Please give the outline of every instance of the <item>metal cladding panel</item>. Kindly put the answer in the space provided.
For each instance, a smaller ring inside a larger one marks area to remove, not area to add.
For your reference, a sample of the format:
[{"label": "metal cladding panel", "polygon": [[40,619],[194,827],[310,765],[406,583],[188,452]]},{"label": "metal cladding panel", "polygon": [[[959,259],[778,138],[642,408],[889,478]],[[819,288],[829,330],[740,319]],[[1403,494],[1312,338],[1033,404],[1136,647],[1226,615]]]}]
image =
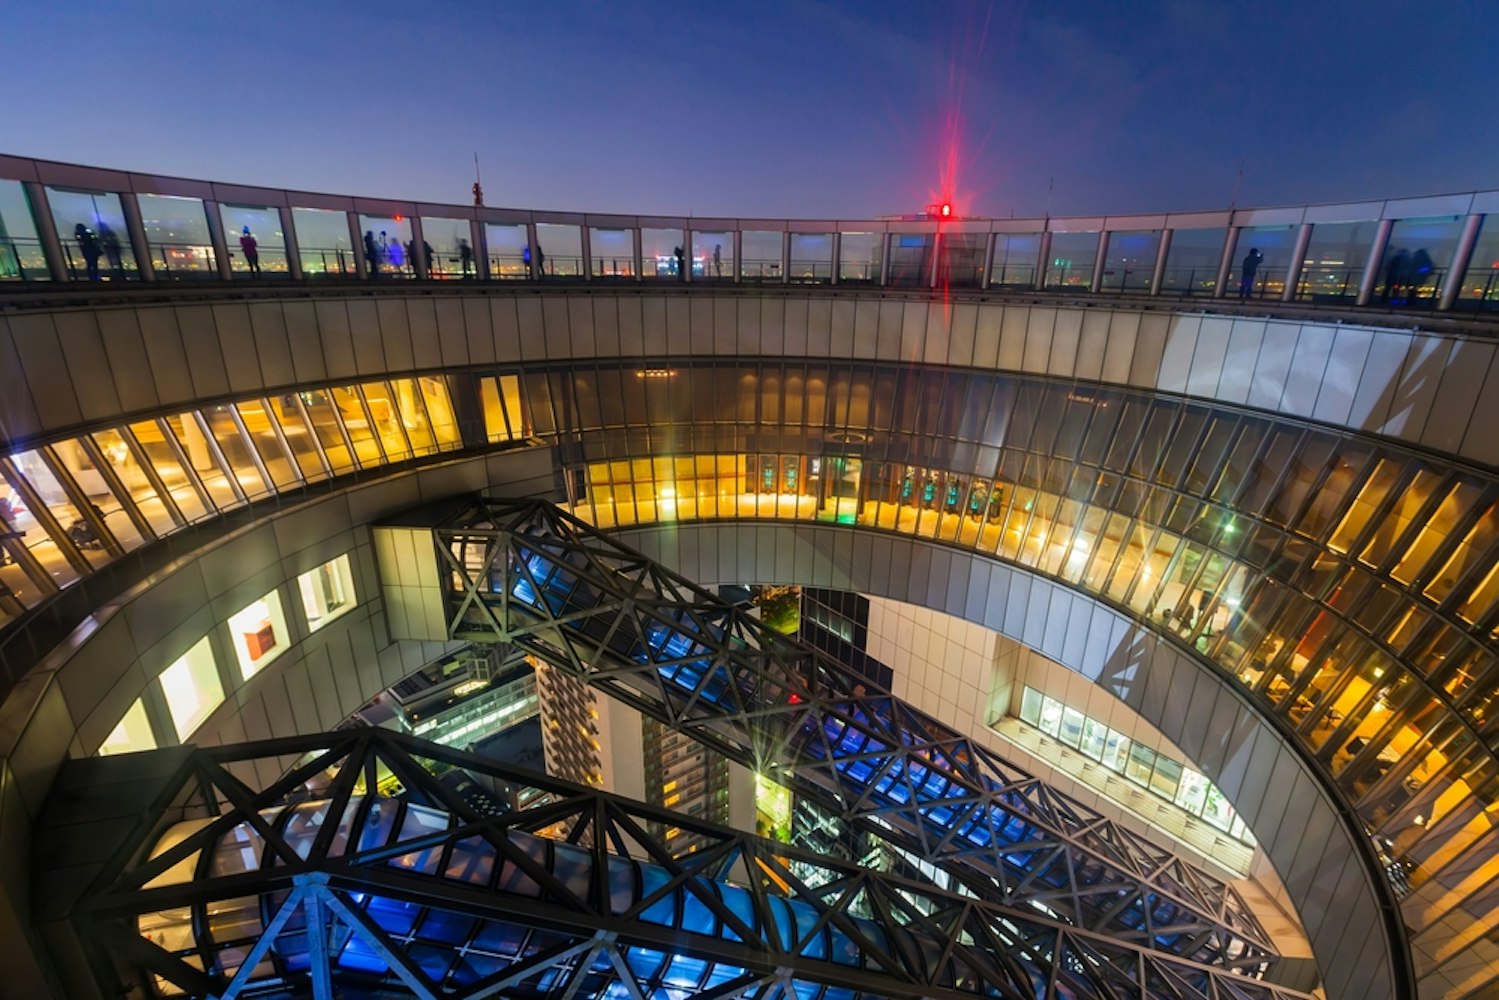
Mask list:
[{"label": "metal cladding panel", "polygon": [[212,199],[214,195],[213,185],[207,182],[145,174],[131,173],[129,177],[131,191],[138,193],[153,194],[204,199]]},{"label": "metal cladding panel", "polygon": [[1385,208],[1385,202],[1364,202],[1329,205],[1309,206],[1305,211],[1303,222],[1315,224],[1328,224],[1369,221],[1380,219]]},{"label": "metal cladding panel", "polygon": [[1414,219],[1447,216],[1462,216],[1479,209],[1474,208],[1475,201],[1485,196],[1471,193],[1392,200],[1384,202],[1381,219]]}]

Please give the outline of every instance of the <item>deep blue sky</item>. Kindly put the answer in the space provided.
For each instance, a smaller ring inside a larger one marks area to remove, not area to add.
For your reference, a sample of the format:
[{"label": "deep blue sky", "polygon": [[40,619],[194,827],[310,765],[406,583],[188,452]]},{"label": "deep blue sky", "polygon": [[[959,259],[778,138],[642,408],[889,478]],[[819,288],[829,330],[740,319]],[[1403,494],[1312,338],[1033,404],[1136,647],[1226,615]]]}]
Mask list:
[{"label": "deep blue sky", "polygon": [[1072,0],[1067,3],[740,0],[737,4],[493,0],[228,2],[14,2],[1,23],[7,95],[0,101],[0,152],[272,186],[464,203],[478,150],[489,205],[668,214],[848,218],[916,211],[938,195],[948,150],[956,150],[956,202],[966,215],[1042,214],[1060,214],[1225,208],[1244,160],[1240,206],[1335,201],[1499,187],[1499,6],[1493,1]]}]

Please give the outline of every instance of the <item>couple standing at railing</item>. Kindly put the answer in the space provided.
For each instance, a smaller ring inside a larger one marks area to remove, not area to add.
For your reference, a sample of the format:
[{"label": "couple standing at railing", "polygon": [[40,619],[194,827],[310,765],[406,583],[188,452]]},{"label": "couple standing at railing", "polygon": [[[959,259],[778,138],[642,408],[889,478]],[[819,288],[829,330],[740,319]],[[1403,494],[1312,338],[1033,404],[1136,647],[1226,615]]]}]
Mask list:
[{"label": "couple standing at railing", "polygon": [[98,262],[101,256],[106,257],[116,277],[123,277],[122,249],[119,237],[108,224],[100,220],[98,223],[99,231],[97,235],[82,222],[75,224],[74,236],[85,262],[87,280],[96,281],[102,280]]}]

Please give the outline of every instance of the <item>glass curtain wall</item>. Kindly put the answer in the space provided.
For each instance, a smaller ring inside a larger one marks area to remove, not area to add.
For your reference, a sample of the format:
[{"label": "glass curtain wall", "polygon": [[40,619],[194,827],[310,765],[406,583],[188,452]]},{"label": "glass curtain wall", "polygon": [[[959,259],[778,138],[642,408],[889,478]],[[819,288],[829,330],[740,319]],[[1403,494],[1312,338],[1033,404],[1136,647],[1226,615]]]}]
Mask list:
[{"label": "glass curtain wall", "polygon": [[295,207],[291,210],[304,277],[312,279],[327,277],[352,277],[357,274],[356,253],[363,253],[362,248],[356,251],[352,244],[347,213],[340,211]]},{"label": "glass curtain wall", "polygon": [[1459,298],[1460,307],[1470,309],[1499,309],[1499,214],[1490,214],[1483,219],[1479,234],[1472,257],[1465,272]]},{"label": "glass curtain wall", "polygon": [[28,281],[49,280],[50,276],[26,192],[19,181],[0,180],[0,281]]},{"label": "glass curtain wall", "polygon": [[1098,232],[1054,232],[1052,236],[1049,259],[1046,263],[1045,288],[1052,291],[1086,292],[1090,289],[1098,248]]},{"label": "glass curtain wall", "polygon": [[636,275],[634,256],[634,229],[591,227],[590,232],[591,273],[597,278],[610,279],[634,279]]},{"label": "glass curtain wall", "polygon": [[158,280],[217,279],[218,273],[204,203],[197,198],[139,193],[136,197],[140,212],[148,250]]},{"label": "glass curtain wall", "polygon": [[411,278],[416,274],[413,256],[417,249],[413,246],[410,219],[400,216],[378,216],[360,214],[358,218],[358,228],[362,235],[363,247],[359,250],[364,256],[370,277]]},{"label": "glass curtain wall", "polygon": [[1031,289],[1035,287],[1042,234],[1000,234],[994,235],[995,243],[989,278],[991,287]]},{"label": "glass curtain wall", "polygon": [[945,232],[941,235],[938,283],[940,287],[970,289],[980,287],[982,283],[985,249],[989,237],[985,234],[975,234],[952,232]]},{"label": "glass curtain wall", "polygon": [[704,280],[717,281],[732,281],[735,271],[733,232],[726,231],[694,231],[692,252],[695,260],[701,262]]},{"label": "glass curtain wall", "polygon": [[[1357,298],[1359,287],[1378,227],[1377,221],[1314,225],[1297,287],[1296,299],[1327,303],[1352,302]],[[1423,283],[1428,280],[1431,269],[1429,254],[1424,259]]]},{"label": "glass curtain wall", "polygon": [[226,241],[231,271],[237,277],[287,277],[290,273],[280,212],[273,207],[221,204],[220,214]]},{"label": "glass curtain wall", "polygon": [[417,249],[422,254],[428,276],[433,280],[474,277],[476,271],[475,252],[471,242],[471,228],[468,220],[425,216],[421,219],[423,246]]},{"label": "glass curtain wall", "polygon": [[888,282],[891,287],[928,288],[932,282],[932,257],[934,249],[934,236],[930,234],[892,234],[890,242],[890,258],[888,268]]},{"label": "glass curtain wall", "polygon": [[528,268],[530,252],[526,227],[520,224],[504,224],[488,223],[485,227],[490,277],[497,279],[524,280],[529,277]]},{"label": "glass curtain wall", "polygon": [[1100,287],[1101,291],[1148,293],[1152,283],[1160,236],[1160,231],[1121,231],[1110,233]]},{"label": "glass curtain wall", "polygon": [[[642,266],[645,277],[652,280],[675,281],[684,278],[688,268],[693,265],[687,259],[683,230],[679,229],[646,227],[641,229]],[[693,276],[697,276],[702,272],[698,271]]]},{"label": "glass curtain wall", "polygon": [[1227,296],[1242,298],[1279,298],[1284,290],[1285,278],[1295,246],[1297,228],[1290,226],[1245,227],[1238,234],[1232,259]]},{"label": "glass curtain wall", "polygon": [[781,282],[782,276],[783,234],[779,231],[764,231],[746,230],[741,233],[741,279],[748,282]]},{"label": "glass curtain wall", "polygon": [[[581,233],[578,225],[543,223],[538,223],[536,227],[538,260],[539,268],[544,278],[574,278],[582,276],[583,272]],[[523,258],[528,252],[523,249]]]},{"label": "glass curtain wall", "polygon": [[1380,305],[1433,308],[1438,301],[1454,256],[1464,220],[1460,215],[1433,218],[1398,220],[1394,222],[1379,268],[1376,300]]},{"label": "glass curtain wall", "polygon": [[833,238],[831,233],[791,233],[790,240],[789,280],[793,283],[808,284],[823,284],[831,282],[833,266]]},{"label": "glass curtain wall", "polygon": [[51,208],[69,275],[72,280],[114,281],[139,279],[139,273],[119,195],[109,192],[46,187],[46,196]]},{"label": "glass curtain wall", "polygon": [[884,240],[884,233],[842,232],[840,238],[839,283],[876,284],[880,281]]}]

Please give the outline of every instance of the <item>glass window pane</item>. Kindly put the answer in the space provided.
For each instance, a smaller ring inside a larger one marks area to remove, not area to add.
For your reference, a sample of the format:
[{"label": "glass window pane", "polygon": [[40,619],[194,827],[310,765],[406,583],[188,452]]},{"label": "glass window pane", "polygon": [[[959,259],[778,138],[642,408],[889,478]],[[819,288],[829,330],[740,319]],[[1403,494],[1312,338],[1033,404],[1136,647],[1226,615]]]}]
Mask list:
[{"label": "glass window pane", "polygon": [[538,260],[539,268],[545,277],[573,277],[582,275],[581,234],[577,225],[538,223],[536,227]]},{"label": "glass window pane", "polygon": [[423,244],[422,251],[429,278],[436,279],[472,277],[474,273],[474,252],[470,242],[471,232],[469,220],[422,216],[421,221]]},{"label": "glass window pane", "polygon": [[1137,743],[1132,743],[1129,752],[1129,760],[1125,769],[1126,776],[1137,783],[1143,785],[1148,785],[1156,763],[1156,754],[1154,750]]},{"label": "glass window pane", "polygon": [[120,431],[111,429],[92,434],[95,445],[108,461],[115,474],[129,494],[129,499],[151,527],[159,535],[169,533],[178,526],[177,516],[171,506],[161,497]]},{"label": "glass window pane", "polygon": [[744,280],[755,281],[781,281],[782,233],[778,231],[760,231],[748,230],[741,233],[741,275]]},{"label": "glass window pane", "polygon": [[294,207],[291,211],[304,277],[352,277],[358,272],[354,256],[356,252],[351,241],[347,214],[340,211]]},{"label": "glass window pane", "polygon": [[[701,265],[702,275],[706,280],[731,280],[734,274],[733,244],[732,233],[725,231],[694,231],[692,235],[693,244],[692,251],[695,261]],[[694,271],[694,278],[698,277],[698,272]]]},{"label": "glass window pane", "polygon": [[1058,737],[1066,744],[1073,747],[1077,747],[1081,744],[1083,717],[1080,712],[1070,707],[1064,707]]},{"label": "glass window pane", "polygon": [[1048,696],[1043,696],[1040,724],[1042,731],[1053,736],[1057,736],[1061,725],[1063,706],[1058,702]]},{"label": "glass window pane", "polygon": [[634,230],[626,228],[604,228],[592,227],[590,231],[590,248],[592,275],[602,278],[635,278],[634,255]]},{"label": "glass window pane", "polygon": [[1151,284],[1161,234],[1156,231],[1129,231],[1110,233],[1101,285],[1101,290],[1148,292]]},{"label": "glass window pane", "polygon": [[287,649],[290,643],[290,634],[286,624],[280,594],[272,591],[228,618],[228,626],[242,676],[246,681]]},{"label": "glass window pane", "polygon": [[274,487],[264,481],[249,443],[233,418],[231,408],[227,406],[208,407],[203,413],[210,432],[231,469],[235,483],[247,498],[253,500],[267,495],[274,491]]},{"label": "glass window pane", "polygon": [[527,261],[529,257],[528,235],[524,225],[487,223],[485,229],[490,276],[496,279],[525,280],[528,276]]},{"label": "glass window pane", "polygon": [[1188,296],[1210,296],[1214,294],[1220,261],[1227,232],[1226,228],[1207,228],[1203,229],[1179,229],[1173,231],[1161,284],[1161,293]]},{"label": "glass window pane", "polygon": [[1436,302],[1453,258],[1464,221],[1460,215],[1434,218],[1396,220],[1392,228],[1379,269],[1379,300],[1382,304],[1432,307]]},{"label": "glass window pane", "polygon": [[641,232],[642,264],[645,277],[668,280],[677,280],[686,266],[683,230],[679,229],[663,228],[643,228]]},{"label": "glass window pane", "polygon": [[280,213],[275,207],[245,206],[221,204],[220,212],[232,272],[239,277],[286,277],[290,274]]},{"label": "glass window pane", "polygon": [[429,454],[438,449],[421,394],[417,387],[415,379],[394,379],[389,384],[394,392],[399,412],[399,418],[415,455]]},{"label": "glass window pane", "polygon": [[[326,478],[327,473],[319,456],[316,439],[297,404],[299,398],[295,395],[284,395],[271,400],[271,417],[281,429],[286,446],[289,447],[303,478],[310,482]],[[245,404],[241,404],[241,415],[249,429],[252,420],[245,413]]]},{"label": "glass window pane", "polygon": [[1297,231],[1291,226],[1248,227],[1239,232],[1230,273],[1230,289],[1237,289],[1239,298],[1258,297],[1279,297],[1283,291],[1285,276],[1294,247]]},{"label": "glass window pane", "polygon": [[159,680],[179,741],[186,742],[191,735],[223,700],[223,690],[208,639],[205,635],[189,651],[161,673]]},{"label": "glass window pane", "polygon": [[346,553],[314,569],[299,575],[297,579],[298,589],[310,631],[315,631],[354,607],[356,600],[349,557]]},{"label": "glass window pane", "polygon": [[951,288],[978,288],[982,280],[985,248],[988,238],[987,234],[950,232],[943,232],[940,244],[940,256],[938,278],[939,285]]},{"label": "glass window pane", "polygon": [[1039,726],[1042,697],[1040,693],[1026,685],[1023,690],[1020,716],[1022,720],[1034,726]]},{"label": "glass window pane", "polygon": [[1169,801],[1174,800],[1182,772],[1182,764],[1166,756],[1157,756],[1156,766],[1151,778],[1150,786],[1152,791]]},{"label": "glass window pane", "polygon": [[927,288],[931,286],[934,235],[919,234],[892,234],[890,242],[890,259],[888,269],[888,283],[893,287]]},{"label": "glass window pane", "polygon": [[360,387],[376,434],[388,462],[402,461],[411,457],[411,450],[401,426],[401,412],[395,403],[389,386],[383,382],[365,383]]},{"label": "glass window pane", "polygon": [[274,484],[276,490],[284,490],[300,483],[300,471],[278,437],[265,401],[257,399],[236,404],[236,408],[252,443]]},{"label": "glass window pane", "polygon": [[[1355,299],[1378,225],[1375,221],[1362,222],[1318,224],[1313,227],[1297,289],[1296,299],[1324,302],[1335,302]],[[1430,271],[1429,255],[1424,266]]]},{"label": "glass window pane", "polygon": [[148,248],[157,279],[200,279],[217,278],[217,270],[203,202],[196,198],[138,193],[137,198]]},{"label": "glass window pane", "polygon": [[58,232],[70,277],[74,280],[116,280],[137,279],[139,275],[119,196],[114,193],[47,187],[46,193]]},{"label": "glass window pane", "polygon": [[359,229],[362,234],[363,245],[361,249],[371,276],[414,277],[415,273],[412,257],[413,250],[410,219],[400,216],[377,216],[360,214],[358,218]]},{"label": "glass window pane", "polygon": [[843,232],[840,238],[839,282],[877,283],[880,279],[884,237],[882,233]]},{"label": "glass window pane", "polygon": [[[139,547],[145,540],[124,507],[125,499],[117,498],[105,477],[79,439],[69,439],[49,446],[55,462],[61,465],[92,506],[96,515],[104,522],[110,536],[128,551]],[[85,522],[80,522],[74,541],[82,547],[100,548],[99,540],[93,537],[92,526]],[[110,470],[118,475],[120,470],[112,465]]]},{"label": "glass window pane", "polygon": [[[182,436],[180,415],[164,421],[140,421],[129,425],[130,433],[170,496],[171,501],[187,521],[196,521],[209,513],[198,490],[195,473],[182,464],[176,442]],[[205,440],[193,421],[191,446],[186,452],[188,464],[201,463],[205,469],[216,470]],[[232,505],[236,502],[231,491],[225,489],[225,504]]]},{"label": "glass window pane", "polygon": [[119,723],[100,747],[98,753],[102,755],[118,754],[156,749],[157,745],[149,724],[149,720],[142,700],[137,699],[127,711]]},{"label": "glass window pane", "polygon": [[1042,235],[1036,234],[996,234],[989,279],[992,287],[1034,288]]},{"label": "glass window pane", "polygon": [[25,189],[19,181],[0,179],[0,281],[15,280],[49,280],[50,276]]},{"label": "glass window pane", "polygon": [[[39,451],[30,450],[12,455],[16,468],[45,503],[47,510],[75,547],[95,569],[107,563],[110,557],[88,523],[80,514],[68,494]],[[40,560],[44,553],[48,556],[47,567],[60,586],[63,581],[58,575],[61,567],[51,565],[52,558],[59,555],[40,525],[33,519],[17,515],[13,519],[15,530],[23,530],[23,525],[29,521],[30,527],[22,540]]]},{"label": "glass window pane", "polygon": [[1086,291],[1090,288],[1098,249],[1098,232],[1081,232],[1069,233],[1057,232],[1052,234],[1052,240],[1044,286],[1049,290]]}]

